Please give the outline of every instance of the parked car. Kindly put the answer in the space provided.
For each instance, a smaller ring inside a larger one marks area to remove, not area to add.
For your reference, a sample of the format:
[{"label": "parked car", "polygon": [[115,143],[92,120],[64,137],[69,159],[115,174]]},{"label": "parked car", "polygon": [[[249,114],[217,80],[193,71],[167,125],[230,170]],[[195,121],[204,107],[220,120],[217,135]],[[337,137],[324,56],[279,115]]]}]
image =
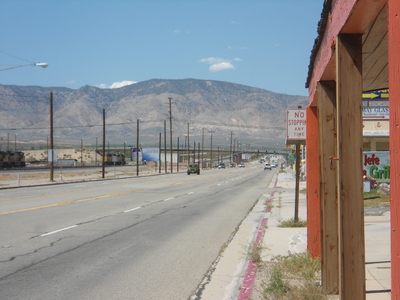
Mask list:
[{"label": "parked car", "polygon": [[272,170],[272,168],[271,164],[267,163],[264,165],[264,170],[268,169],[271,170]]},{"label": "parked car", "polygon": [[271,163],[271,167],[276,168],[277,166],[277,164],[275,163]]},{"label": "parked car", "polygon": [[224,168],[225,170],[225,164],[224,163],[220,163],[218,167],[220,169]]},{"label": "parked car", "polygon": [[238,167],[239,165],[239,168],[244,167],[245,167],[244,163],[239,163]]},{"label": "parked car", "polygon": [[200,169],[198,164],[190,164],[187,169],[187,175],[190,175],[192,173],[197,173],[199,176],[200,172]]},{"label": "parked car", "polygon": [[236,167],[236,164],[235,163],[231,163],[230,166],[231,168]]}]

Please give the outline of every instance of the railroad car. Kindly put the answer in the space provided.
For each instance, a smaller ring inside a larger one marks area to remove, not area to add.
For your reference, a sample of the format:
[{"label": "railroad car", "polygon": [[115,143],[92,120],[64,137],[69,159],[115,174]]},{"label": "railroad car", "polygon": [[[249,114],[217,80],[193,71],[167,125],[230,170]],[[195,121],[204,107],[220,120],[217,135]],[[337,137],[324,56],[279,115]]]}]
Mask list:
[{"label": "railroad car", "polygon": [[0,151],[0,167],[3,168],[21,167],[25,167],[26,165],[25,160],[25,156],[24,152],[20,151]]}]

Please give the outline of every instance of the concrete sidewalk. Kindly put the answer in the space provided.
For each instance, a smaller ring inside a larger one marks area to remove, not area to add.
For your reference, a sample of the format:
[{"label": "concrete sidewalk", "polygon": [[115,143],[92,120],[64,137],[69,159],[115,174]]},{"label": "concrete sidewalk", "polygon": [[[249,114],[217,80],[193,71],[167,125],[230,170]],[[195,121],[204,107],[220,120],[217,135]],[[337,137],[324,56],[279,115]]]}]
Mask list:
[{"label": "concrete sidewalk", "polygon": [[[291,253],[299,253],[307,251],[307,228],[281,228],[277,226],[281,220],[286,220],[294,217],[295,185],[295,178],[290,169],[286,169],[286,173],[277,173],[274,179],[265,194],[261,196],[257,204],[243,222],[226,249],[218,260],[201,286],[201,292],[191,299],[219,300],[234,299],[248,299],[255,296],[253,288],[256,275],[256,266],[249,261],[249,250],[252,245],[259,243],[264,249],[261,256],[263,261],[268,261],[278,255],[287,255]],[[389,290],[390,284],[390,212],[386,212],[381,216],[365,216],[366,269],[366,299],[382,300],[391,298]],[[300,220],[306,220],[306,196],[303,192],[299,195],[299,216]],[[300,185],[300,191],[306,188],[304,180]]]}]

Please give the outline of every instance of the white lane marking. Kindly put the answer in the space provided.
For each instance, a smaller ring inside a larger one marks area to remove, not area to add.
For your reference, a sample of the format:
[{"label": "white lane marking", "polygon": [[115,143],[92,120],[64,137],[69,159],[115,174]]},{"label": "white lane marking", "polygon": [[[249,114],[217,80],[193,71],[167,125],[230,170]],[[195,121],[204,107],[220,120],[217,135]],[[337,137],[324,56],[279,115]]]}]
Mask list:
[{"label": "white lane marking", "polygon": [[74,225],[72,226],[71,226],[61,229],[47,233],[40,235],[42,237],[53,234],[63,231],[71,229],[78,226],[79,225]]},{"label": "white lane marking", "polygon": [[220,186],[222,184],[220,183],[217,185]]},{"label": "white lane marking", "polygon": [[137,207],[132,209],[126,210],[125,209],[124,213],[130,212],[141,208],[142,207]]},{"label": "white lane marking", "polygon": [[170,197],[172,198],[168,198],[162,201],[168,201],[174,199],[176,197]]},{"label": "white lane marking", "polygon": [[195,193],[193,192],[189,192],[188,195]]}]

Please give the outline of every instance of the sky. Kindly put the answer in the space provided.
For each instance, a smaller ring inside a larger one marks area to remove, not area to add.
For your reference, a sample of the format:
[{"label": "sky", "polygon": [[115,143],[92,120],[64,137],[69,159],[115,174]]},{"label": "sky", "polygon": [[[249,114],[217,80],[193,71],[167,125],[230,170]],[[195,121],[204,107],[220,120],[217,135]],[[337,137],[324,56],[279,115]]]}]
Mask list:
[{"label": "sky", "polygon": [[[30,86],[79,88],[88,85],[104,88],[117,88],[124,85],[152,79],[184,79],[188,78],[225,81],[264,89],[278,93],[308,96],[308,91],[305,87],[312,48],[317,37],[317,27],[321,14],[324,0],[128,0],[67,0],[0,0],[0,69],[22,65],[26,66],[0,71],[0,84]],[[32,66],[33,63],[47,63],[49,67]]]}]

